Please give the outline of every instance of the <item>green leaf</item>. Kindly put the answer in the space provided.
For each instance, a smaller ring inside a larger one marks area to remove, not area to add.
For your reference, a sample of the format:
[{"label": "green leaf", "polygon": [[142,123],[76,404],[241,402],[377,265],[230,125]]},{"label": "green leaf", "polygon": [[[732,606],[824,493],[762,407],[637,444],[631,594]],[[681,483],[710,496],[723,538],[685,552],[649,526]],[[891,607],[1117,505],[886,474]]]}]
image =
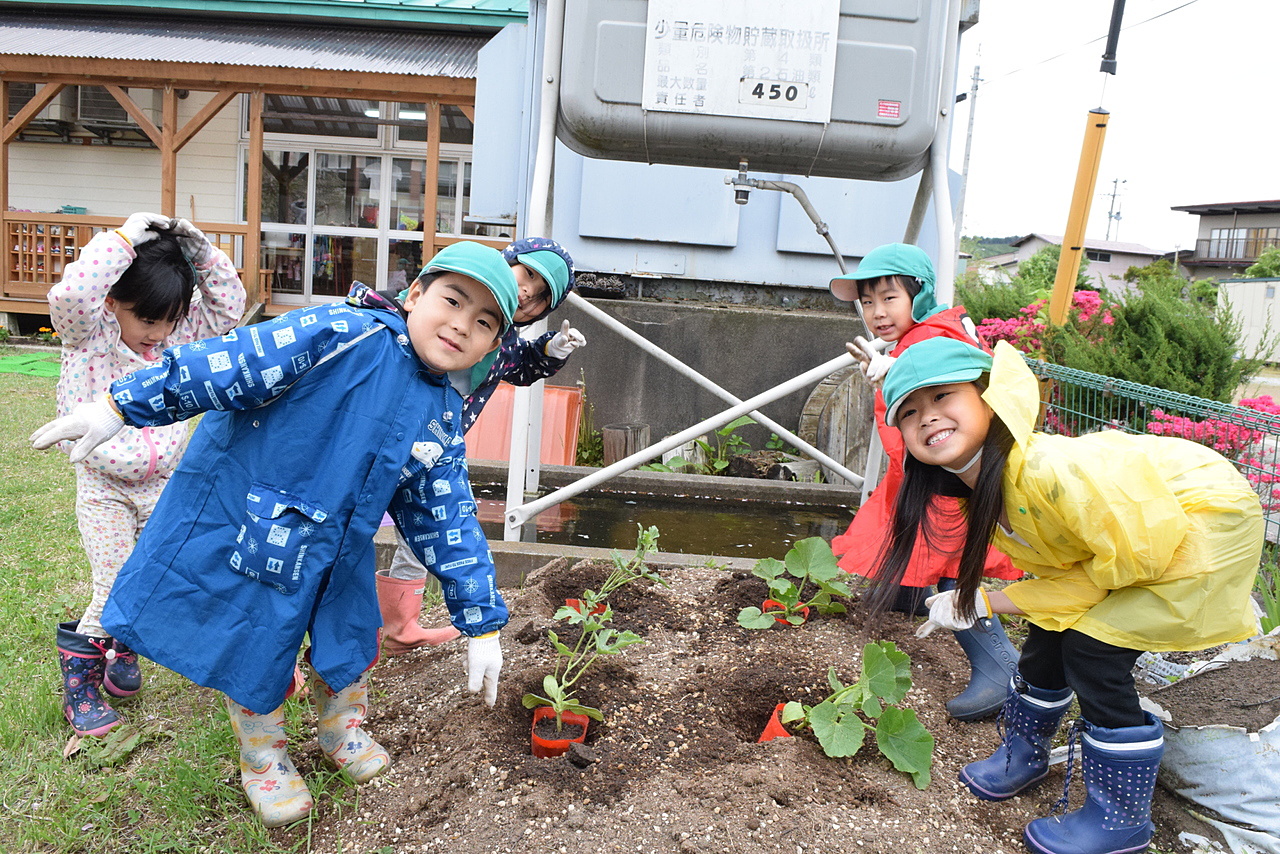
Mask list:
[{"label": "green leaf", "polygon": [[759,608],[752,606],[741,609],[736,620],[740,626],[750,629],[769,629],[775,624],[775,616],[771,614],[763,614]]},{"label": "green leaf", "polygon": [[855,755],[864,743],[866,731],[870,728],[850,711],[846,712],[844,708],[825,701],[809,710],[808,722],[823,749],[825,754],[832,757],[846,757]]},{"label": "green leaf", "polygon": [[786,556],[787,571],[797,578],[811,578],[815,580],[828,580],[842,573],[838,566],[829,544],[822,537],[811,537],[796,542]]},{"label": "green leaf", "polygon": [[759,578],[768,582],[781,576],[786,569],[785,564],[773,558],[767,558],[757,561],[751,573]]},{"label": "green leaf", "polygon": [[799,590],[795,585],[785,579],[774,579],[768,583],[771,598],[789,607],[797,604],[799,600]]},{"label": "green leaf", "polygon": [[860,710],[873,719],[880,717],[885,708],[878,698],[873,694],[864,697],[859,705]]},{"label": "green leaf", "polygon": [[780,722],[784,724],[804,720],[807,716],[804,707],[799,702],[791,701],[786,703],[779,716]]},{"label": "green leaf", "polygon": [[542,706],[547,706],[552,705],[552,701],[546,698],[531,693],[523,695],[521,702],[525,708],[532,709]]},{"label": "green leaf", "polygon": [[895,644],[889,641],[881,641],[865,644],[863,659],[863,678],[870,690],[887,704],[899,703],[905,697],[911,686],[910,667],[910,657],[897,649]]},{"label": "green leaf", "polygon": [[834,667],[829,667],[827,677],[829,686],[830,686],[833,692],[839,692],[845,687],[838,677]]},{"label": "green leaf", "polygon": [[880,751],[891,761],[896,769],[910,774],[917,789],[925,789],[931,780],[930,771],[935,739],[919,721],[914,710],[891,707],[886,709],[876,725],[876,738]]}]

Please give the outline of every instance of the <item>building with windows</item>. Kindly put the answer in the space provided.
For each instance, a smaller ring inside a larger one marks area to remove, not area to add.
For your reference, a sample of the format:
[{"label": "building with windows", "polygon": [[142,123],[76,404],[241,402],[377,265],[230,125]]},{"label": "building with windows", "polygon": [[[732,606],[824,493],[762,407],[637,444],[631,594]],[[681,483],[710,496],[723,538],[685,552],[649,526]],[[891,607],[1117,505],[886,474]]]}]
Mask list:
[{"label": "building with windows", "polygon": [[[1087,262],[1086,275],[1100,286],[1115,292],[1124,290],[1123,276],[1130,267],[1147,265],[1164,257],[1165,253],[1138,244],[1086,239],[1084,249]],[[970,263],[969,269],[977,271],[989,280],[1007,280],[1017,272],[1018,265],[1048,246],[1061,246],[1062,236],[1032,232],[1011,242],[1016,252],[992,256]]]},{"label": "building with windows", "polygon": [[8,119],[0,145],[0,226],[7,237],[6,262],[0,270],[0,312],[43,313],[45,292],[95,230],[116,226],[132,211],[151,210],[188,217],[229,250],[253,296],[271,314],[314,301],[341,298],[354,280],[386,286],[410,279],[440,246],[467,236],[504,245],[512,229],[467,221],[478,53],[501,27],[526,19],[526,0],[410,4],[389,0],[286,2],[175,0],[161,10],[131,2],[74,3],[0,3],[0,96]]},{"label": "building with windows", "polygon": [[1280,200],[1176,206],[1171,209],[1198,215],[1199,221],[1196,245],[1193,253],[1180,252],[1181,263],[1196,278],[1222,279],[1238,276],[1258,259],[1267,249],[1280,247]]}]

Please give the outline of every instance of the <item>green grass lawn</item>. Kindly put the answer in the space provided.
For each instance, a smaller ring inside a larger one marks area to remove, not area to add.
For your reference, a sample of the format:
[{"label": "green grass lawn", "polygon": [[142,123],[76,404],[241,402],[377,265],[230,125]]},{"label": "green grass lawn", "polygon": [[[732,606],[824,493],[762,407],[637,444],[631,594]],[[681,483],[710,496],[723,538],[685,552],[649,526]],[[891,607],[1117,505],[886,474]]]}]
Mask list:
[{"label": "green grass lawn", "polygon": [[[239,787],[235,748],[219,695],[144,660],[144,689],[136,697],[112,703],[127,721],[107,739],[85,739],[76,753],[63,758],[72,732],[61,711],[62,684],[55,649],[56,623],[79,618],[90,597],[89,570],[76,527],[74,472],[64,453],[32,451],[27,437],[55,414],[55,378],[0,372],[0,650],[0,756],[0,852],[268,852],[311,849],[306,833],[290,850],[278,847],[251,815]],[[354,799],[354,789],[333,773],[308,778],[321,809],[339,809]],[[308,738],[309,711],[290,700],[296,744]],[[14,348],[0,346],[0,356],[14,354]]]}]

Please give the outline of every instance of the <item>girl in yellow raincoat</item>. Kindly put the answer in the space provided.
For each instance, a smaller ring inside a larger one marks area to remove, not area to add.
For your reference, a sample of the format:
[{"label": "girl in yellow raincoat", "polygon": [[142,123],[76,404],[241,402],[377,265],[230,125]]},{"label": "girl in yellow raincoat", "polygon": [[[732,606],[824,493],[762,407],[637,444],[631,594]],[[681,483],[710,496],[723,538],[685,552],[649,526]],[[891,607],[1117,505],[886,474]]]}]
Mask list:
[{"label": "girl in yellow raincoat", "polygon": [[[1183,439],[1109,431],[1071,438],[1035,432],[1039,386],[1018,352],[1001,342],[992,356],[954,339],[937,338],[915,344],[891,367],[885,380],[886,424],[900,429],[907,452],[904,482],[895,508],[890,547],[877,575],[879,584],[900,580],[931,499],[942,494],[965,497],[968,526],[957,589],[929,597],[930,616],[918,634],[925,636],[937,626],[957,632],[992,614],[1021,614],[1030,627],[1004,707],[1004,742],[991,757],[964,767],[960,778],[979,799],[1003,801],[1047,776],[1049,744],[1074,696],[1079,698],[1086,803],[1082,810],[1030,822],[1023,835],[1030,850],[1044,854],[1096,854],[1145,851],[1152,835],[1150,805],[1163,746],[1163,724],[1140,708],[1131,668],[1142,651],[1195,650],[1248,638],[1258,631],[1249,597],[1264,543],[1260,500],[1231,462],[1210,449]],[[1032,578],[989,593],[978,588],[987,548],[992,543]]]}]

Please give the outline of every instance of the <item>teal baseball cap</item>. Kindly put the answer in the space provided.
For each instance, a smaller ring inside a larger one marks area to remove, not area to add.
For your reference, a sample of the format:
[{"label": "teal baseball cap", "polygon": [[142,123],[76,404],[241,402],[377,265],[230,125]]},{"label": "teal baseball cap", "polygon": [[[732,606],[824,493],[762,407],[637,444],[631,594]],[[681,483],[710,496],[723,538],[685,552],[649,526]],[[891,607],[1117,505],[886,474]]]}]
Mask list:
[{"label": "teal baseball cap", "polygon": [[977,380],[992,368],[992,356],[976,347],[953,338],[938,336],[910,345],[903,355],[897,358],[886,375],[882,389],[882,394],[887,406],[885,421],[887,426],[894,427],[897,412],[905,397],[915,390],[926,387]]},{"label": "teal baseball cap", "polygon": [[935,294],[935,269],[927,253],[918,246],[901,243],[891,243],[875,248],[862,259],[855,271],[833,278],[828,285],[833,295],[844,301],[854,302],[858,300],[857,282],[889,276],[901,275],[912,277],[920,283],[920,290],[913,298],[912,317],[917,323],[943,309],[937,305]]},{"label": "teal baseball cap", "polygon": [[500,250],[475,242],[464,241],[444,246],[423,268],[419,277],[436,272],[456,272],[474,279],[487,287],[496,299],[503,317],[503,331],[511,324],[518,304],[518,287],[514,274]]}]

